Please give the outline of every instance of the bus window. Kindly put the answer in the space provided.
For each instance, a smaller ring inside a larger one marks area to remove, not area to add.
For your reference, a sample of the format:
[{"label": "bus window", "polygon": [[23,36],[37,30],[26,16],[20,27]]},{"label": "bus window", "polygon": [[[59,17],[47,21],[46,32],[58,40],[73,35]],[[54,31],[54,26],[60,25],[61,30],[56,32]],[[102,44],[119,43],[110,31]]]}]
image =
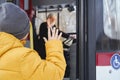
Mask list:
[{"label": "bus window", "polygon": [[96,31],[98,35],[97,36],[97,43],[96,47],[97,45],[97,50],[108,51],[112,51],[119,50],[120,48],[120,17],[119,12],[120,14],[120,8],[119,10],[120,6],[119,5],[120,1],[118,0],[103,0],[103,25],[102,25],[98,27],[97,27]]},{"label": "bus window", "polygon": [[105,35],[112,39],[115,39],[120,40],[120,7],[119,3],[120,5],[120,0],[105,0],[103,1],[104,3],[104,31]]}]

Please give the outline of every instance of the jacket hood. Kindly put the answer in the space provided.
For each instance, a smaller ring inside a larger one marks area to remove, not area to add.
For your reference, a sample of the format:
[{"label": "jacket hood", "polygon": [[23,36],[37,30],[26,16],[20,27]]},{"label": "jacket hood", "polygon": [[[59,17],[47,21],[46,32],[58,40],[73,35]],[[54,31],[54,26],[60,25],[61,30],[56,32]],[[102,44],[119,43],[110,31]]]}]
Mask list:
[{"label": "jacket hood", "polygon": [[19,40],[12,35],[4,32],[0,32],[0,57],[6,53],[8,51],[14,48],[21,47],[23,46],[21,42],[19,41],[21,40]]}]

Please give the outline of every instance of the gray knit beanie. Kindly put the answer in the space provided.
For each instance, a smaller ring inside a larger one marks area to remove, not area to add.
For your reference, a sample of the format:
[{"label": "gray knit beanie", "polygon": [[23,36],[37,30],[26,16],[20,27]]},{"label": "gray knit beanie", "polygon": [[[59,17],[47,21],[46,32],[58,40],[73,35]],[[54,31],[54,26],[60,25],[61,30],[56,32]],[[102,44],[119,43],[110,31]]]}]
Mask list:
[{"label": "gray knit beanie", "polygon": [[0,32],[6,32],[11,34],[15,36],[16,38],[21,39],[24,37],[25,37],[25,35],[29,32],[29,28],[30,24],[29,23],[29,19],[27,15],[24,10],[23,10],[16,5],[15,4],[6,2],[6,3],[1,4],[0,7]]}]

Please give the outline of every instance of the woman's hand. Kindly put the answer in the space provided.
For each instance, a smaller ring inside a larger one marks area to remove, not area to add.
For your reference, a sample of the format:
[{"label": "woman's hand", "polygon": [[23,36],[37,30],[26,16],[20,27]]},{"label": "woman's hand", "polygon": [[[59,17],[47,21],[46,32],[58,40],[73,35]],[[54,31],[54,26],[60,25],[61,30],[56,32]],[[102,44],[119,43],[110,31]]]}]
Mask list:
[{"label": "woman's hand", "polygon": [[[52,40],[60,40],[62,33],[58,34],[58,29],[53,28],[53,30],[52,28],[48,28],[48,41],[45,37],[43,38],[45,42]],[[52,31],[52,34],[51,32]]]}]

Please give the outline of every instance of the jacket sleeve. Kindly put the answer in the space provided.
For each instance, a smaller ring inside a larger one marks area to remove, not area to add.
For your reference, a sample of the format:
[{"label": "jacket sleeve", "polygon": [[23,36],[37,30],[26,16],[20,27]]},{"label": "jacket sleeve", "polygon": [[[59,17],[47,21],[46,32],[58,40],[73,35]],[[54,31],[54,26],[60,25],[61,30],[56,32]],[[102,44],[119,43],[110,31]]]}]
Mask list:
[{"label": "jacket sleeve", "polygon": [[63,54],[63,49],[61,41],[57,40],[50,40],[52,41],[48,41],[46,44],[47,54],[46,60],[42,60],[39,56],[35,51],[31,51],[25,54],[21,63],[21,73],[24,79],[27,80],[62,80],[64,76],[66,65],[65,60]]},{"label": "jacket sleeve", "polygon": [[69,34],[66,33],[60,30],[59,29],[59,33],[62,33],[62,37],[67,38],[69,38]]}]

